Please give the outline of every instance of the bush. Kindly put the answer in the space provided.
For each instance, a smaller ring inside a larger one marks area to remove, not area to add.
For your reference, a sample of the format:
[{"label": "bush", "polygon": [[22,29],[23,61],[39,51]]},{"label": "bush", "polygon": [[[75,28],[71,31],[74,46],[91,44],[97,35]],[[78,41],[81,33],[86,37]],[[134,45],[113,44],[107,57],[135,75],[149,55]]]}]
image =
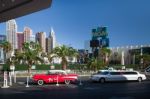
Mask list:
[{"label": "bush", "polygon": [[10,71],[9,65],[8,64],[4,64],[3,67],[2,71]]},{"label": "bush", "polygon": [[[33,70],[50,70],[50,66],[54,65],[52,66],[56,67],[53,69],[62,69],[62,65],[60,64],[53,64],[45,65],[47,64],[43,64],[39,65],[35,65],[35,69]],[[67,67],[67,69],[76,70],[84,70],[88,69],[86,64],[69,64]],[[26,64],[16,64],[15,67],[15,71],[28,70],[28,65]],[[7,71],[5,70],[9,71],[10,70],[9,66],[11,65],[8,64],[4,64],[3,66],[3,70],[4,70]]]}]

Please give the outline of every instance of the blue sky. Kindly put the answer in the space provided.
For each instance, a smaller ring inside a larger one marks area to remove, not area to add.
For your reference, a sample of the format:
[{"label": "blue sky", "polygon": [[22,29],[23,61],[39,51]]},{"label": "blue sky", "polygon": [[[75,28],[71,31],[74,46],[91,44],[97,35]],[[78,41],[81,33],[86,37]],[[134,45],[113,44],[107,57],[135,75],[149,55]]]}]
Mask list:
[{"label": "blue sky", "polygon": [[[47,32],[47,37],[52,26],[55,32],[57,41],[62,44],[74,46],[72,47],[76,48],[84,48],[84,41],[92,38],[91,35],[91,30],[92,28],[96,28],[99,26],[107,26],[108,34],[110,41],[110,47],[123,46],[131,45],[150,44],[150,8],[149,3],[150,5],[150,0],[53,0],[52,5],[50,8],[31,14],[16,19],[16,21],[18,25],[18,31],[23,31],[24,26],[28,26],[32,29],[34,33],[42,31]],[[0,33],[3,34],[5,33],[5,23],[0,23]]]}]

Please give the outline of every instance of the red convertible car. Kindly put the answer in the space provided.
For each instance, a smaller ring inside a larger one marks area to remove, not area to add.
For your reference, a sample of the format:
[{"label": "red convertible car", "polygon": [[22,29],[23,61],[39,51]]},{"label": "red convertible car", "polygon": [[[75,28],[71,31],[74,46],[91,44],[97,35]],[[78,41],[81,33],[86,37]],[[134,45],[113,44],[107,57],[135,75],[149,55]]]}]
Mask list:
[{"label": "red convertible car", "polygon": [[33,75],[32,80],[33,78],[33,81],[39,85],[43,85],[45,83],[61,83],[70,84],[70,82],[74,82],[77,81],[78,77],[78,75],[76,74],[68,74],[63,70],[49,70],[47,74],[37,74]]}]

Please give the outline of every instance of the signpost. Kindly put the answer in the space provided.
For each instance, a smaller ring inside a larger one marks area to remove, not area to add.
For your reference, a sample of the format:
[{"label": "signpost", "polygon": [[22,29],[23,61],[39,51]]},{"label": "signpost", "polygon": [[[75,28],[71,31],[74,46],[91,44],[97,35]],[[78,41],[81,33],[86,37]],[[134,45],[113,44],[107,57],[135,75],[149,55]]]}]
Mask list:
[{"label": "signpost", "polygon": [[81,75],[80,77],[80,81],[79,85],[83,85],[81,79]]}]

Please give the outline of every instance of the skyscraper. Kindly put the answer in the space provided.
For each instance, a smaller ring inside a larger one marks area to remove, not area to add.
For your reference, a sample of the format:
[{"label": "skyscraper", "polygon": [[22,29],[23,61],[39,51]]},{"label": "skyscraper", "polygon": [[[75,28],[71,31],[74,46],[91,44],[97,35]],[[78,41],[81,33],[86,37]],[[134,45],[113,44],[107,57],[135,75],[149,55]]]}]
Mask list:
[{"label": "skyscraper", "polygon": [[51,52],[53,49],[54,48],[58,45],[56,45],[56,40],[55,33],[52,27],[49,34],[49,35],[46,39],[46,52]]},{"label": "skyscraper", "polygon": [[36,42],[35,37],[35,35],[31,35],[30,38],[31,43],[32,42]]},{"label": "skyscraper", "polygon": [[56,40],[55,33],[52,27],[50,33],[50,37],[52,40],[52,49],[56,47]]},{"label": "skyscraper", "polygon": [[49,53],[52,51],[52,38],[48,37],[46,39],[46,52]]},{"label": "skyscraper", "polygon": [[21,50],[23,48],[24,38],[24,34],[21,32],[17,32],[17,36],[18,40],[17,38],[18,45],[18,49]]},{"label": "skyscraper", "polygon": [[17,31],[17,25],[15,20],[13,19],[6,22],[6,39],[11,45],[13,50],[18,48],[18,47],[17,44],[18,46],[17,41],[17,33],[16,35]]},{"label": "skyscraper", "polygon": [[37,33],[36,34],[36,41],[39,43],[43,50],[43,52],[46,52],[46,33],[44,32],[39,32]]},{"label": "skyscraper", "polygon": [[24,33],[23,31],[24,35],[24,42],[30,42],[31,40],[30,39],[32,35],[32,29],[31,29],[28,27],[24,27]]}]

